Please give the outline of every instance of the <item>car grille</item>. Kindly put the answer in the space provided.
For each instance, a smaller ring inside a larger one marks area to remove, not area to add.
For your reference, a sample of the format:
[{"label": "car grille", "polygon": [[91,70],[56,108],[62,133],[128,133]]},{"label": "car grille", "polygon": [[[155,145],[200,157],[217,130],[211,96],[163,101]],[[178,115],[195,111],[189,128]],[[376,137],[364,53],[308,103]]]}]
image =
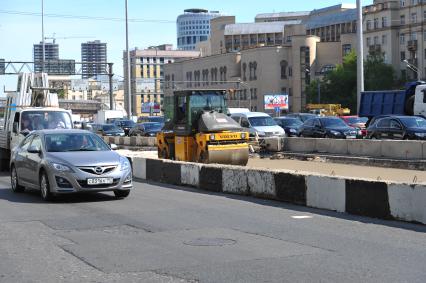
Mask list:
[{"label": "car grille", "polygon": [[110,187],[115,186],[119,183],[120,179],[121,178],[117,178],[113,179],[113,184],[107,184],[93,185],[89,185],[87,184],[87,180],[78,180],[79,185],[83,188],[94,188],[92,189],[101,188],[106,188]]},{"label": "car grille", "polygon": [[82,171],[88,173],[97,175],[101,175],[109,173],[115,170],[118,166],[112,165],[114,166],[102,166],[84,167],[77,167]]}]

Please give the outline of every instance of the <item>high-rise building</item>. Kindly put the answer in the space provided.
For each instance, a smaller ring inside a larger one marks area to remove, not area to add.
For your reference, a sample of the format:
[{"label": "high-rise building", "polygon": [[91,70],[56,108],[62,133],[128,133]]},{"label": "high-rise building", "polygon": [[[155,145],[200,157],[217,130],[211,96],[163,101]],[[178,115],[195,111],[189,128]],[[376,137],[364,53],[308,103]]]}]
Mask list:
[{"label": "high-rise building", "polygon": [[[144,115],[151,115],[160,112],[163,101],[163,82],[165,79],[163,69],[164,65],[172,63],[179,59],[185,59],[199,57],[200,52],[196,51],[191,51],[173,50],[173,45],[169,44],[154,46],[144,50],[135,49],[130,51],[131,69],[132,110],[132,114],[137,116]],[[127,94],[124,101],[127,106]],[[124,63],[124,69],[126,66],[126,59]],[[124,51],[123,57],[126,58]],[[128,93],[125,85],[126,94]],[[127,72],[124,72],[126,77]]]},{"label": "high-rise building", "polygon": [[[43,63],[42,65],[43,57],[43,43],[41,42],[38,44],[34,44],[33,47],[34,72],[42,72],[43,70]],[[44,46],[44,61],[58,61],[59,59],[59,45],[55,43],[45,43]]]},{"label": "high-rise building", "polygon": [[98,40],[93,41],[89,41],[81,44],[81,58],[82,62],[91,62],[87,64],[82,64],[82,77],[83,79],[92,77],[97,76],[103,74],[107,74],[107,64],[92,64],[95,63],[107,63],[107,44],[103,43]]},{"label": "high-rise building", "polygon": [[184,10],[184,14],[179,15],[177,19],[177,45],[178,49],[183,50],[195,50],[196,44],[199,42],[206,41],[210,34],[210,20],[217,17],[222,16],[218,11],[210,11],[202,9],[188,9]]}]

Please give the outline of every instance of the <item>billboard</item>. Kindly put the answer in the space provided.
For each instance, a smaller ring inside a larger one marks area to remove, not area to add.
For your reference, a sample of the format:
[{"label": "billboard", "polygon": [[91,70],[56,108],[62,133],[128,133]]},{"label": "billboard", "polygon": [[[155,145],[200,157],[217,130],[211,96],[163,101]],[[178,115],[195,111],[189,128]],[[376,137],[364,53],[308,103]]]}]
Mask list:
[{"label": "billboard", "polygon": [[160,113],[161,111],[161,109],[160,104],[152,102],[148,102],[150,103],[142,103],[142,110],[141,108],[142,113]]},{"label": "billboard", "polygon": [[288,94],[267,94],[265,95],[264,96],[264,105],[265,110],[274,110],[278,109],[283,110],[288,110],[289,106],[288,101]]},{"label": "billboard", "polygon": [[154,93],[155,91],[155,83],[156,79],[152,78],[137,78],[136,81],[136,93]]}]

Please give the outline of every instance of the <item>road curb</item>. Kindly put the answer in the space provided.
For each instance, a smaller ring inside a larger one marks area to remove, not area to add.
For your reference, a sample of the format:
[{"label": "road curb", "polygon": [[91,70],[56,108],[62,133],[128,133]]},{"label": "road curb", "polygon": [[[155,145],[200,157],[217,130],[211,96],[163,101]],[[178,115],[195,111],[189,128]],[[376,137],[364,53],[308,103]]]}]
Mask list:
[{"label": "road curb", "polygon": [[133,158],[134,177],[138,179],[158,182],[167,184],[191,186],[201,190],[251,196],[255,197],[275,200],[305,206],[388,220],[399,220],[426,224],[426,185],[401,184],[350,178],[334,177],[319,175],[310,175],[303,173],[298,173],[282,170],[260,170],[238,166],[198,164],[146,158]]}]

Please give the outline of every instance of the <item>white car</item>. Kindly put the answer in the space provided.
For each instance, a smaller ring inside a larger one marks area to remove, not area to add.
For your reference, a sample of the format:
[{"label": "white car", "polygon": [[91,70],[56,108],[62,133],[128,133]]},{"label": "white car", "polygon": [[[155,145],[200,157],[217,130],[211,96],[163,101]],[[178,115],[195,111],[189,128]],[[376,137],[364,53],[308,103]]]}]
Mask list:
[{"label": "white car", "polygon": [[273,137],[285,137],[285,131],[276,123],[272,117],[265,113],[257,112],[243,112],[245,113],[232,114],[231,117],[237,122],[245,129],[246,129],[250,132],[250,136],[254,136],[257,134],[260,138]]}]

